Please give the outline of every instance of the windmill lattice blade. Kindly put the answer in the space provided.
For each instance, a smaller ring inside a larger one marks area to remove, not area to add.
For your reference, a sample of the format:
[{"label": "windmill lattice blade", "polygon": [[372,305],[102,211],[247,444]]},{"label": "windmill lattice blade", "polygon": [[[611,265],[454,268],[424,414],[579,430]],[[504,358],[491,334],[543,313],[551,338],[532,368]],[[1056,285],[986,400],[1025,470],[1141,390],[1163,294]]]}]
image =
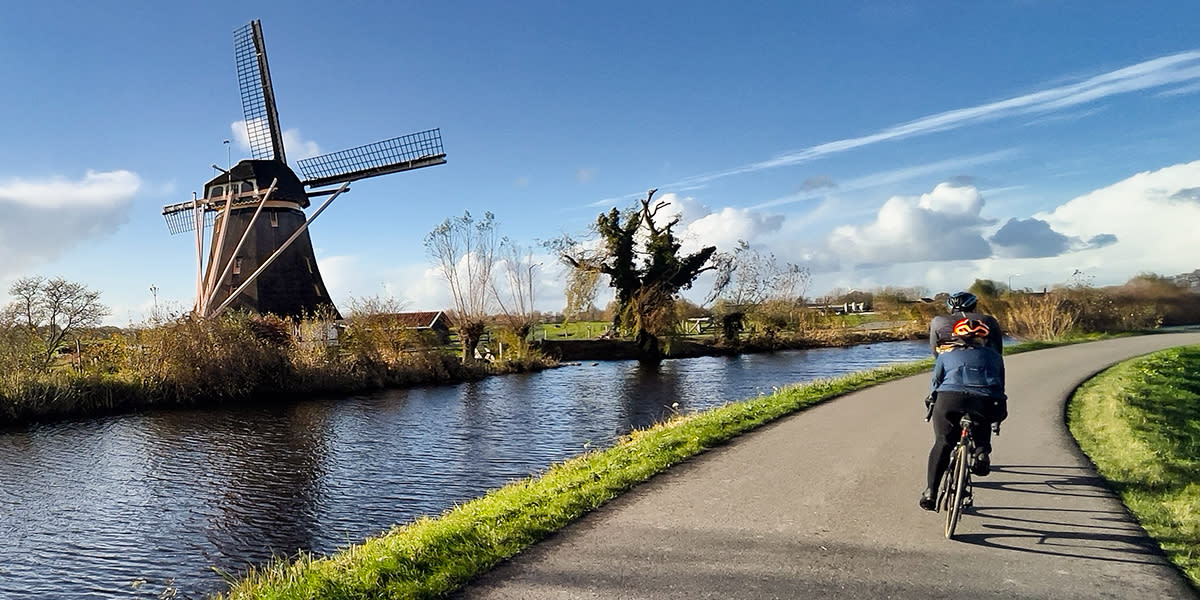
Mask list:
[{"label": "windmill lattice blade", "polygon": [[322,186],[446,163],[440,129],[436,128],[298,161],[298,165],[305,178],[304,184],[308,186]]},{"label": "windmill lattice blade", "polygon": [[[172,235],[195,230],[195,221],[192,202],[186,202],[163,207],[163,214],[169,231]],[[204,209],[203,222],[203,227],[207,228],[212,226],[215,220],[216,210],[206,205],[200,205]]]},{"label": "windmill lattice blade", "polygon": [[255,159],[276,159],[286,162],[271,83],[260,25],[257,19],[234,32],[235,59],[239,86],[251,152]]}]

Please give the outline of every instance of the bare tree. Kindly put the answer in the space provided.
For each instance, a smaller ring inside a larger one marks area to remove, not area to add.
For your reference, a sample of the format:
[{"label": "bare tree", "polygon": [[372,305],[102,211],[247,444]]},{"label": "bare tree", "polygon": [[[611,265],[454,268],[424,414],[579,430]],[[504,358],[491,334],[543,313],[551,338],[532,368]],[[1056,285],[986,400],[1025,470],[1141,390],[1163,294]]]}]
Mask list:
[{"label": "bare tree", "polygon": [[96,326],[110,313],[109,308],[99,302],[100,293],[90,290],[81,284],[68,281],[61,277],[52,279],[36,276],[19,279],[9,289],[9,293],[14,299],[4,309],[0,322],[18,328],[24,332],[31,366],[40,370],[48,369],[69,334],[82,327]]},{"label": "bare tree", "polygon": [[463,363],[473,360],[475,350],[484,332],[493,290],[492,279],[498,244],[494,214],[485,211],[483,219],[476,221],[468,211],[460,217],[447,219],[427,235],[424,242],[427,253],[436,263],[446,279],[455,305],[452,318],[461,342]]},{"label": "bare tree", "polygon": [[511,331],[524,353],[526,339],[535,324],[533,271],[542,264],[536,261],[532,250],[516,243],[504,237],[500,243],[504,285],[500,286],[493,282],[493,292],[501,311],[501,319],[505,327]]},{"label": "bare tree", "polygon": [[404,302],[393,297],[376,295],[371,297],[353,298],[349,299],[349,312],[347,321],[350,325],[347,343],[360,355],[369,357],[374,360],[389,362],[395,362],[401,357],[405,348],[412,343],[417,336],[400,314],[404,309]]},{"label": "bare tree", "polygon": [[739,240],[737,247],[731,254],[722,254],[714,261],[717,266],[717,275],[710,301],[719,298],[737,307],[749,308],[767,301],[794,301],[803,297],[812,278],[808,269],[792,263],[785,263],[781,267],[773,253],[764,254],[753,248],[745,240]]}]

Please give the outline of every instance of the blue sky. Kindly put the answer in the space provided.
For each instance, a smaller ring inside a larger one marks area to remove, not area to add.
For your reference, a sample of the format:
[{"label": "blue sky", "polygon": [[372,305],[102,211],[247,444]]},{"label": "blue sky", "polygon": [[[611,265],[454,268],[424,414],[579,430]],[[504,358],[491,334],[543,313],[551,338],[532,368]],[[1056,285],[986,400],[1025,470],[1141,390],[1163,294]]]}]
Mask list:
[{"label": "blue sky", "polygon": [[[168,235],[160,207],[190,199],[220,164],[250,156],[231,128],[243,118],[233,63],[232,31],[261,18],[289,160],[440,126],[449,164],[357,182],[312,225],[312,236],[322,272],[335,301],[390,294],[413,309],[449,308],[448,294],[421,242],[439,222],[467,211],[495,213],[502,234],[525,244],[584,231],[600,212],[631,205],[651,187],[683,216],[677,230],[693,246],[710,243],[731,251],[739,239],[812,270],[811,297],[837,288],[920,287],[932,292],[964,288],[979,276],[1035,288],[1065,283],[1079,270],[1096,285],[1118,284],[1143,271],[1169,275],[1200,269],[1200,44],[1195,35],[1200,3],[1011,1],[980,3],[939,2],[377,3],[282,2],[126,3],[45,2],[8,6],[0,29],[0,231],[0,296],[17,277],[62,276],[101,291],[116,326],[145,321],[153,304],[183,310],[194,301],[195,264],[191,237]],[[562,309],[562,275],[550,256],[537,274],[537,309]]]}]

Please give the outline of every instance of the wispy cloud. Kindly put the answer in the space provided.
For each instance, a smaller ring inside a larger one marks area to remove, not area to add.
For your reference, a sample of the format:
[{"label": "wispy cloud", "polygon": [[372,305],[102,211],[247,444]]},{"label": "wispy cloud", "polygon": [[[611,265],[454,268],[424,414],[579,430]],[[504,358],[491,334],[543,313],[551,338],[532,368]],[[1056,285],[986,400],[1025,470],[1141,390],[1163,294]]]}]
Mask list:
[{"label": "wispy cloud", "polygon": [[[929,175],[937,175],[1001,161],[1014,157],[1019,153],[1015,150],[1010,149],[976,155],[945,160],[884,171],[837,183],[838,192],[856,191],[890,185]],[[798,193],[755,205],[753,209],[761,209],[810,200],[825,195],[830,190],[818,189],[805,189]]]},{"label": "wispy cloud", "polygon": [[1016,116],[1043,115],[1100,100],[1106,97],[1175,85],[1172,90],[1188,89],[1182,86],[1200,83],[1200,51],[1189,51],[1150,60],[1089,78],[1085,80],[981,105],[941,112],[896,125],[868,135],[840,139],[787,153],[765,160],[713,173],[696,176],[661,186],[667,188],[699,185],[725,177],[804,163],[827,156],[875,144],[939,132]]},{"label": "wispy cloud", "polygon": [[1026,126],[1034,126],[1057,122],[1077,121],[1103,112],[1107,109],[1104,107],[1095,107],[1082,110],[1066,112],[1059,114],[1052,114],[1038,117],[1026,123]]},{"label": "wispy cloud", "polygon": [[1200,92],[1200,82],[1195,82],[1190,84],[1166,90],[1161,91],[1156,95],[1163,97],[1170,97],[1194,94]]}]

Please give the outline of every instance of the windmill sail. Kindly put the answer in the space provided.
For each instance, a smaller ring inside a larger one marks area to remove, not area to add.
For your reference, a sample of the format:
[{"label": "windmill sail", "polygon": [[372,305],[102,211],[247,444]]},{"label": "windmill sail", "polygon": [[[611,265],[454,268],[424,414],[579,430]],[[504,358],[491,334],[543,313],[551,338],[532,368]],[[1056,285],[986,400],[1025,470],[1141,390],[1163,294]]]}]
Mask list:
[{"label": "windmill sail", "polygon": [[268,65],[260,21],[255,20],[235,32],[235,57],[239,87],[252,156],[257,159],[274,159],[286,163],[282,137]]},{"label": "windmill sail", "polygon": [[439,129],[436,128],[298,161],[298,165],[305,178],[304,185],[312,187],[317,187],[446,163]]},{"label": "windmill sail", "polygon": [[219,208],[208,202],[195,203],[191,202],[185,202],[164,206],[162,213],[166,221],[169,233],[173,235],[196,230],[196,220],[192,211],[198,209],[203,211],[203,227],[208,228],[213,226],[216,212]]}]

